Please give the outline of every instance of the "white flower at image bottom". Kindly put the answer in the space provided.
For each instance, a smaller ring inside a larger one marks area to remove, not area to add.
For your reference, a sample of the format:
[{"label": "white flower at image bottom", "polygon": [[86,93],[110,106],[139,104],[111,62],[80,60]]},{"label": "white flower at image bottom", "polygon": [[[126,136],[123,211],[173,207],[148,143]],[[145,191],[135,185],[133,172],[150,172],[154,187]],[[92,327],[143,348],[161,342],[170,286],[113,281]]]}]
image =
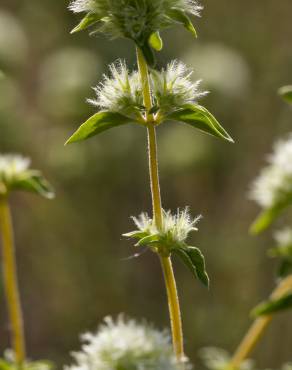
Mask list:
[{"label": "white flower at image bottom", "polygon": [[83,342],[82,351],[73,353],[76,364],[69,367],[68,366],[63,370],[179,370],[180,368],[175,359],[170,342],[170,335],[166,332],[161,332],[144,323],[140,324],[133,320],[126,320],[120,315],[116,321],[109,317],[106,318],[96,334],[87,333],[81,337]]}]

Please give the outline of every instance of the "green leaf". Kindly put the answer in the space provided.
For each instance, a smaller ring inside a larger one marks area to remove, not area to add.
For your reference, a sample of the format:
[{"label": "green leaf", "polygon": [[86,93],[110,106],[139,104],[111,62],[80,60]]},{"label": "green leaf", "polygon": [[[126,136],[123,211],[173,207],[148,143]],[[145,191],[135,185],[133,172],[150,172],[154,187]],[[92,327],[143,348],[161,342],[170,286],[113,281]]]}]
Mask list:
[{"label": "green leaf", "polygon": [[105,111],[102,111],[95,114],[79,127],[75,133],[68,139],[65,145],[80,141],[85,140],[102,132],[115,127],[127,124],[132,122],[131,119],[118,113]]},{"label": "green leaf", "polygon": [[219,123],[213,115],[205,108],[201,106],[195,104],[193,105],[188,105],[179,110],[176,111],[168,115],[167,118],[169,119],[186,123],[204,132],[216,137],[221,138],[230,142],[234,142],[231,137]]},{"label": "green leaf", "polygon": [[199,279],[205,286],[209,287],[209,279],[208,275],[206,271],[205,262],[204,256],[203,255],[199,249],[195,247],[183,247],[179,248],[175,248],[171,251],[178,256],[181,260],[189,269],[195,277]]},{"label": "green leaf", "polygon": [[154,49],[158,51],[161,51],[163,47],[163,42],[158,31],[151,34],[148,41],[150,46]]},{"label": "green leaf", "polygon": [[184,27],[196,37],[197,37],[197,33],[190,19],[185,13],[185,12],[179,9],[174,9],[176,8],[172,9],[170,13],[168,14],[170,18],[184,26]]},{"label": "green leaf", "polygon": [[292,85],[287,85],[289,86],[285,86],[281,87],[278,91],[278,94],[287,102],[291,104],[292,104]]},{"label": "green leaf", "polygon": [[31,170],[32,171],[27,171],[27,173],[23,178],[19,178],[18,180],[13,183],[12,188],[16,190],[22,190],[32,192],[40,195],[48,199],[50,199],[54,198],[54,191],[52,187],[49,183],[42,175],[39,171]]},{"label": "green leaf", "polygon": [[277,275],[278,277],[283,278],[287,277],[288,275],[292,274],[292,260],[286,259],[282,259],[278,268]]},{"label": "green leaf", "polygon": [[148,235],[148,234],[139,230],[136,230],[134,231],[122,234],[122,236],[129,238],[140,239],[141,239]]},{"label": "green leaf", "polygon": [[284,310],[292,308],[292,293],[289,293],[276,300],[269,300],[262,303],[257,306],[252,310],[251,315],[254,317],[273,314]]},{"label": "green leaf", "polygon": [[135,246],[140,246],[151,245],[151,244],[159,242],[161,237],[160,236],[159,234],[155,234],[153,235],[148,235],[138,241]]},{"label": "green leaf", "polygon": [[263,210],[253,223],[250,228],[250,233],[255,235],[260,233],[268,228],[279,216],[283,211],[286,208],[291,205],[292,199],[292,194],[288,194],[284,200],[280,203],[277,204],[270,208]]},{"label": "green leaf", "polygon": [[96,14],[92,13],[88,13],[81,21],[70,33],[72,34],[86,29],[97,22],[102,18]]}]

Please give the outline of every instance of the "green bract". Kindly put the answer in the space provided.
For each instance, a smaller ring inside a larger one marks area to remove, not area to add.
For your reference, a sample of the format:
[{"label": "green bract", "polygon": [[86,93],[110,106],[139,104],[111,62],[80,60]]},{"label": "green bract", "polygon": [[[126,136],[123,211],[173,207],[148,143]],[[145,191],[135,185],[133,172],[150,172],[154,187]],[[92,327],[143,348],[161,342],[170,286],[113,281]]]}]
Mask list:
[{"label": "green bract", "polygon": [[233,141],[229,134],[226,132],[216,119],[206,108],[198,105],[197,100],[206,94],[206,92],[200,92],[198,88],[200,81],[193,82],[191,79],[191,74],[183,63],[175,61],[168,64],[166,68],[159,71],[152,70],[149,77],[150,83],[152,103],[152,109],[148,113],[143,103],[143,87],[138,72],[129,72],[124,61],[118,61],[117,63],[110,65],[111,77],[105,75],[102,82],[94,89],[96,94],[96,99],[90,99],[89,102],[102,110],[90,118],[79,128],[67,142],[70,143],[86,139],[111,128],[129,123],[145,126],[147,114],[153,114],[153,125],[159,125],[166,121],[172,120],[185,123],[204,132],[231,142]]},{"label": "green bract", "polygon": [[285,294],[285,295],[278,299],[271,299],[267,301],[265,301],[261,303],[253,309],[251,313],[253,317],[255,317],[273,314],[284,310],[291,309],[292,307],[292,290],[291,288],[291,292]]},{"label": "green bract", "polygon": [[23,157],[19,155],[0,155],[0,195],[5,195],[11,191],[16,190],[22,190],[36,193],[43,196],[47,198],[54,198],[54,192],[51,186],[39,171],[30,169],[30,159]]},{"label": "green bract", "polygon": [[203,284],[207,286],[209,285],[209,279],[206,270],[204,257],[199,249],[195,247],[188,246],[185,242],[189,233],[198,229],[195,226],[201,217],[200,216],[192,220],[187,209],[182,211],[178,210],[176,214],[172,215],[170,211],[163,211],[163,222],[162,229],[158,230],[153,219],[150,218],[146,213],[142,213],[139,218],[133,217],[134,222],[138,229],[134,231],[124,234],[123,236],[136,239],[137,241],[136,246],[146,246],[150,248],[154,251],[164,256],[170,256],[172,253],[179,257],[180,259]]},{"label": "green bract", "polygon": [[292,228],[285,228],[275,233],[274,237],[277,243],[277,247],[269,249],[269,255],[272,257],[278,257],[280,260],[280,265],[278,271],[278,276],[281,278],[288,276],[292,273]]},{"label": "green bract", "polygon": [[[56,367],[50,362],[45,360],[35,361],[31,361],[27,360],[21,365],[21,370],[52,370]],[[15,363],[14,354],[11,350],[6,350],[4,353],[4,358],[0,358],[0,370],[18,370],[20,369],[19,365]]]},{"label": "green bract", "polygon": [[162,49],[162,44],[158,31],[179,24],[185,27],[189,31],[196,36],[196,32],[188,15],[194,15],[198,16],[201,8],[195,0],[75,0],[70,3],[69,9],[76,13],[87,13],[81,21],[72,31],[72,33],[80,31],[92,26],[92,33],[101,32],[113,38],[124,37],[133,40],[141,49],[147,61],[151,66],[154,62],[154,56],[151,48],[158,50]]},{"label": "green bract", "polygon": [[278,92],[281,97],[287,102],[291,104],[292,104],[292,85],[287,85],[289,86],[284,86],[279,89]]}]

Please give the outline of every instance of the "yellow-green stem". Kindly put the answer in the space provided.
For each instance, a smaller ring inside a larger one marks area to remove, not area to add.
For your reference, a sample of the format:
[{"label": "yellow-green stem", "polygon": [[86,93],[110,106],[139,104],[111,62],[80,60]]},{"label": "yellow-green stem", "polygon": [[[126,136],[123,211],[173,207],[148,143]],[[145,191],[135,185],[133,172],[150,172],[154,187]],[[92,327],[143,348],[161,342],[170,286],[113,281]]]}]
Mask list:
[{"label": "yellow-green stem", "polygon": [[[157,145],[155,124],[153,115],[148,113],[152,106],[148,67],[142,52],[138,47],[137,50],[137,58],[140,76],[143,88],[143,93],[144,103],[146,110],[146,118],[148,138],[148,145],[149,165],[151,192],[152,196],[153,216],[158,229],[162,229],[163,218],[161,201],[158,166]],[[170,318],[171,324],[173,345],[175,354],[179,362],[184,359],[183,338],[182,325],[179,301],[173,269],[170,257],[160,256],[160,259],[165,281],[167,294]]]},{"label": "yellow-green stem", "polygon": [[17,271],[15,257],[12,222],[7,196],[0,196],[0,232],[2,235],[2,266],[4,278],[4,283],[11,329],[12,343],[16,361],[20,367],[25,358],[25,345],[22,314],[17,279]]},{"label": "yellow-green stem", "polygon": [[[253,350],[263,335],[265,330],[273,319],[274,315],[266,315],[255,320],[240,344],[237,349],[230,363],[230,369],[238,369],[243,361],[246,359]],[[271,296],[272,299],[277,299],[279,298],[291,290],[292,290],[292,275],[290,275],[281,282],[274,291]]]}]

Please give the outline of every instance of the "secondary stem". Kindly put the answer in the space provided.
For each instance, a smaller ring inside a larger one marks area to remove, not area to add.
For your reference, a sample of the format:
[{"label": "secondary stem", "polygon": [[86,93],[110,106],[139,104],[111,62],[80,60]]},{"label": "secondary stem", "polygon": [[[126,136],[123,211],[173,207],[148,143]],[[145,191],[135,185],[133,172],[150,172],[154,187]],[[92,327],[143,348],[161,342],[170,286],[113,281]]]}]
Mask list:
[{"label": "secondary stem", "polygon": [[[153,115],[148,113],[152,106],[148,67],[142,52],[138,47],[137,50],[137,58],[140,76],[143,88],[143,93],[144,103],[146,110],[146,116],[148,139],[148,149],[149,163],[150,181],[152,200],[153,216],[158,229],[162,229],[163,219],[163,215],[161,201],[159,177],[156,133]],[[171,259],[170,257],[166,257],[161,255],[160,259],[165,281],[167,294],[172,333],[172,336],[174,351],[178,361],[182,361],[184,357],[183,338],[182,325],[179,301],[176,284]]]},{"label": "secondary stem", "polygon": [[[230,363],[230,368],[234,369],[238,369],[240,365],[247,357],[251,353],[262,336],[265,330],[273,319],[274,315],[266,315],[255,320],[255,321],[250,328],[237,349]],[[292,289],[292,275],[290,275],[282,281],[274,291],[271,296],[271,299],[278,299]]]},{"label": "secondary stem", "polygon": [[0,231],[2,234],[2,263],[3,267],[4,283],[11,329],[12,341],[14,351],[17,364],[21,365],[25,358],[25,345],[22,314],[17,279],[17,271],[15,257],[12,222],[7,196],[0,197]]}]

